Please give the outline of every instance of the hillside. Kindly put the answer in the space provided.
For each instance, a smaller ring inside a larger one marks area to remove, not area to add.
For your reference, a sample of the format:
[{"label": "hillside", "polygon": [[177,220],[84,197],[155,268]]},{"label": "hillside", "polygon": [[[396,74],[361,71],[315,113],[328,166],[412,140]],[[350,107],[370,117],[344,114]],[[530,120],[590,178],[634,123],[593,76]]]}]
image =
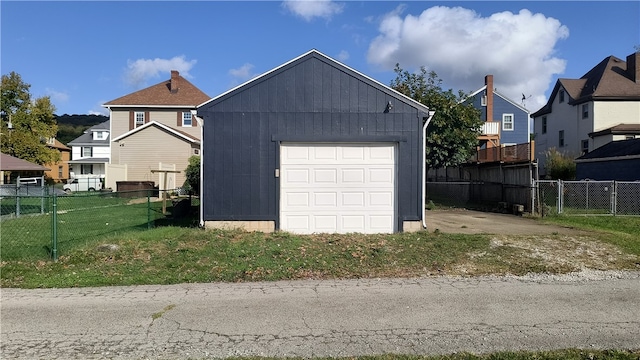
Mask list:
[{"label": "hillside", "polygon": [[84,133],[84,131],[90,127],[109,120],[109,116],[99,115],[87,115],[83,114],[73,115],[63,114],[65,115],[55,115],[58,126],[58,130],[56,138],[64,144],[66,144]]}]

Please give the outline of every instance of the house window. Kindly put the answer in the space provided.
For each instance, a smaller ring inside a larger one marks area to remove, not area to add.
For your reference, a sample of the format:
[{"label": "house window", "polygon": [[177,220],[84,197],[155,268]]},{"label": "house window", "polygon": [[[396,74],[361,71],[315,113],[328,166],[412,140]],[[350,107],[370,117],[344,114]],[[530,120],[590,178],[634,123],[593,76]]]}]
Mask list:
[{"label": "house window", "polygon": [[82,164],[81,167],[81,174],[93,174],[93,164]]},{"label": "house window", "polygon": [[483,94],[481,98],[481,106],[487,106],[487,95],[485,94]]},{"label": "house window", "polygon": [[183,112],[182,115],[182,126],[185,127],[191,127],[192,125],[192,116],[191,112]]},{"label": "house window", "polygon": [[564,90],[560,90],[559,93],[559,103],[563,103],[565,100],[565,92]]},{"label": "house window", "polygon": [[145,122],[145,113],[143,112],[135,112],[135,127],[137,127],[142,126]]},{"label": "house window", "polygon": [[548,117],[544,116],[542,118],[542,133],[545,134],[547,133],[547,118]]},{"label": "house window", "polygon": [[99,131],[97,132],[95,132],[95,139],[98,140],[102,140],[106,137],[104,136],[105,132]]},{"label": "house window", "polygon": [[565,130],[560,130],[559,133],[559,143],[558,141],[559,147],[563,147],[565,146],[564,131]]},{"label": "house window", "polygon": [[582,140],[581,143],[581,149],[583,154],[584,154],[588,153],[589,149],[589,141],[587,140]]},{"label": "house window", "polygon": [[589,116],[589,108],[588,104],[583,104],[582,107],[582,118],[588,118]]},{"label": "house window", "polygon": [[200,154],[200,150],[198,149],[194,149],[193,152],[195,155],[199,155]]},{"label": "house window", "polygon": [[503,114],[502,117],[502,130],[507,131],[513,131],[514,129],[514,115],[512,114]]},{"label": "house window", "polygon": [[82,157],[91,157],[92,155],[92,147],[88,146],[90,147],[82,147]]},{"label": "house window", "polygon": [[63,177],[63,166],[58,166],[58,179],[62,179]]}]

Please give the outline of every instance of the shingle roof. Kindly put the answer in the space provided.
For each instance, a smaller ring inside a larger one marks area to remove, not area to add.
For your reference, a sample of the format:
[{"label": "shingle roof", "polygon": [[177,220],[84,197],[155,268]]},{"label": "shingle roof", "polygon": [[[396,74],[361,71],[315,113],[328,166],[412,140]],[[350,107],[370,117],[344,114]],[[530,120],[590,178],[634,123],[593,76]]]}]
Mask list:
[{"label": "shingle roof", "polygon": [[65,151],[66,150],[70,151],[71,149],[67,146],[60,142],[59,140],[55,139],[54,140],[54,144],[47,143],[47,147],[48,146],[56,149]]},{"label": "shingle roof", "polygon": [[640,124],[620,124],[600,131],[589,133],[589,136],[593,138],[598,136],[610,134],[617,135],[624,135],[628,134],[631,135],[635,135],[640,134]]},{"label": "shingle roof", "polygon": [[[623,100],[640,101],[640,81],[634,80],[631,73],[634,69],[627,69],[627,62],[614,56],[608,56],[585,74],[579,79],[558,79],[547,103],[539,110],[532,114],[534,118],[551,112],[551,108],[553,101],[561,87],[564,88],[569,96],[569,104],[574,105],[594,100]],[[635,66],[640,66],[640,51],[630,55],[630,57],[635,58]]]},{"label": "shingle roof", "polygon": [[0,153],[0,171],[46,171],[50,170],[50,169],[40,165],[2,153]]},{"label": "shingle roof", "polygon": [[613,141],[606,144],[576,159],[577,163],[581,161],[579,160],[596,159],[640,155],[640,139],[628,139],[630,140]]},{"label": "shingle roof", "polygon": [[211,98],[183,77],[179,75],[178,71],[173,70],[170,79],[144,89],[129,94],[108,102],[103,105],[104,107],[121,106],[182,106],[195,107]]},{"label": "shingle roof", "polygon": [[74,146],[75,145],[87,144],[98,145],[109,145],[109,136],[101,140],[93,140],[93,131],[98,130],[109,130],[110,126],[110,121],[108,120],[104,122],[93,126],[86,130],[83,134],[69,142],[68,141],[68,145]]}]

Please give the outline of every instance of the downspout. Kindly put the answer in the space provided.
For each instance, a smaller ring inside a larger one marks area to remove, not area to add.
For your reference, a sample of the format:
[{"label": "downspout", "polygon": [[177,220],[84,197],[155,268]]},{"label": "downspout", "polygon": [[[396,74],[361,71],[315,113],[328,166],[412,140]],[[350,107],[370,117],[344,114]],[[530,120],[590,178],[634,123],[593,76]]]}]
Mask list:
[{"label": "downspout", "polygon": [[197,117],[197,110],[191,110],[192,115],[196,120],[200,128],[200,175],[199,194],[200,198],[199,211],[199,226],[204,229],[203,210],[203,204],[204,202],[202,198],[203,194],[203,173],[204,155],[203,146],[204,148],[203,130],[203,126],[204,122],[203,118]]},{"label": "downspout", "polygon": [[426,203],[426,171],[427,173],[426,166],[426,140],[427,128],[433,117],[436,111],[429,111],[427,120],[423,123],[423,132],[422,155],[422,209],[421,207],[422,215],[422,223],[423,229],[427,229],[425,213]]}]

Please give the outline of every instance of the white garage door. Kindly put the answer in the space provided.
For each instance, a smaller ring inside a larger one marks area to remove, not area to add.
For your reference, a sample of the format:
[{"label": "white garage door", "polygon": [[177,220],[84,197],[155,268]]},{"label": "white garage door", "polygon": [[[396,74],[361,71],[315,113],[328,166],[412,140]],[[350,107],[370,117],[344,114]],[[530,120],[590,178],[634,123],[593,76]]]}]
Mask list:
[{"label": "white garage door", "polygon": [[394,144],[305,144],[283,143],[281,147],[281,159],[280,226],[282,230],[298,233],[347,233],[351,232],[370,233],[392,233],[395,229],[395,199],[396,157]]}]

